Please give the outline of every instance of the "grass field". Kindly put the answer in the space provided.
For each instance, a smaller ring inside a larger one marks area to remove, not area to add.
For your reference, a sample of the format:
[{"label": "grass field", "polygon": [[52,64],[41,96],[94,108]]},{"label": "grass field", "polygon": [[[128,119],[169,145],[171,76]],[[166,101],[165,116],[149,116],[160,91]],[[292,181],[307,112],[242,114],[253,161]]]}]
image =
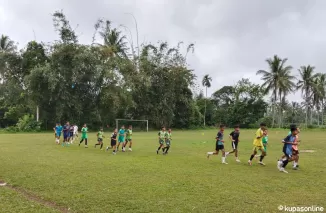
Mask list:
[{"label": "grass field", "polygon": [[[300,149],[314,150],[314,153],[300,153],[300,170],[296,171],[291,169],[292,164],[288,165],[289,174],[281,173],[276,169],[276,160],[281,154],[281,139],[285,137],[287,131],[269,131],[269,140],[268,155],[264,161],[267,166],[261,166],[255,163],[251,167],[246,164],[252,150],[252,141],[255,130],[242,130],[239,148],[239,156],[242,163],[236,163],[233,156],[227,157],[228,165],[221,164],[221,156],[213,156],[207,161],[205,153],[209,151],[214,151],[216,131],[209,130],[205,131],[174,131],[172,145],[168,156],[156,155],[157,146],[157,132],[141,133],[134,132],[133,138],[134,142],[133,152],[119,153],[114,156],[109,152],[101,151],[92,147],[95,143],[95,133],[90,134],[89,149],[74,144],[69,147],[55,146],[53,134],[0,134],[0,180],[8,183],[12,187],[0,187],[0,212],[80,212],[84,213],[117,212],[131,213],[159,212],[281,212],[276,208],[280,205],[293,206],[322,206],[326,209],[326,156],[323,152],[325,145],[326,134],[321,131],[302,131]],[[230,142],[225,142],[227,149],[231,148]],[[105,139],[104,143],[108,144],[109,140]]]}]

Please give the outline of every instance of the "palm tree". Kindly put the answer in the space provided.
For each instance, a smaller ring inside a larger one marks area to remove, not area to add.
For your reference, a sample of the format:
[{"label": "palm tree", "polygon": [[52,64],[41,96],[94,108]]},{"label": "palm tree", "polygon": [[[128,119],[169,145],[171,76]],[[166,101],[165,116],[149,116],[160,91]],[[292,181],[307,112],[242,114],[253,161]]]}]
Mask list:
[{"label": "palm tree", "polygon": [[202,80],[202,84],[206,89],[206,94],[205,105],[204,120],[204,126],[206,125],[205,120],[206,115],[206,111],[207,103],[206,105],[207,97],[207,89],[211,87],[211,83],[212,79],[208,74],[204,76]]},{"label": "palm tree", "polygon": [[325,97],[326,93],[325,94],[326,84],[326,74],[316,74],[316,78],[314,80],[314,84],[312,90],[312,98],[313,104],[316,108],[317,109],[318,123],[319,126],[319,120],[320,122],[319,116],[319,112],[321,109],[322,119],[322,126],[323,124],[323,109]]},{"label": "palm tree", "polygon": [[15,48],[14,42],[11,40],[10,39],[8,36],[2,34],[0,38],[0,52],[10,52],[14,50]]},{"label": "palm tree", "polygon": [[119,55],[118,56],[127,58],[127,52],[128,48],[127,47],[127,43],[125,42],[126,38],[126,36],[121,34],[123,33],[116,28],[112,29],[111,26],[111,22],[107,20],[105,23],[105,25],[102,30],[99,33],[103,40],[103,46],[110,49],[109,50],[115,55]]},{"label": "palm tree", "polygon": [[269,58],[265,61],[267,62],[269,67],[269,71],[261,70],[257,71],[256,75],[262,75],[261,81],[262,79],[264,82],[261,87],[265,88],[266,93],[272,92],[272,103],[273,105],[272,110],[273,116],[272,127],[274,127],[275,119],[275,115],[276,109],[275,111],[276,102],[279,95],[280,104],[282,100],[282,94],[288,94],[292,89],[294,85],[293,81],[295,77],[291,75],[292,66],[287,66],[285,65],[288,59],[287,58],[283,59],[280,58],[276,55],[274,55],[273,58]]},{"label": "palm tree", "polygon": [[318,77],[319,74],[314,74],[315,67],[309,65],[307,66],[301,66],[299,70],[298,69],[300,76],[301,80],[298,81],[297,86],[298,89],[301,89],[302,95],[305,101],[306,111],[306,118],[305,122],[307,127],[308,121],[308,112],[311,107],[310,108],[312,98],[311,96],[313,92],[315,85],[315,78]]}]

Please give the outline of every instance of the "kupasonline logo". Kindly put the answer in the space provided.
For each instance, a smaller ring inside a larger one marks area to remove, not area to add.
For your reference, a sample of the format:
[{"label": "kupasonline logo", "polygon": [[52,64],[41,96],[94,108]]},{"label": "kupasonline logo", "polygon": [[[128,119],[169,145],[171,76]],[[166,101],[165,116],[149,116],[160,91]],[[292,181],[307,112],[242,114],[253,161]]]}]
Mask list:
[{"label": "kupasonline logo", "polygon": [[289,206],[284,206],[280,205],[279,207],[278,205],[278,210],[288,212],[323,212],[325,208],[317,206],[301,207]]}]

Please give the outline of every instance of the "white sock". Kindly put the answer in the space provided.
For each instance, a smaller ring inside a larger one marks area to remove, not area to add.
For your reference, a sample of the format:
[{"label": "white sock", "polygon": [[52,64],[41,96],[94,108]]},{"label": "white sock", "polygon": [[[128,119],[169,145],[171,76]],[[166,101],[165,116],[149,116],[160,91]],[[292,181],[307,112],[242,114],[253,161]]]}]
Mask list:
[{"label": "white sock", "polygon": [[225,157],[222,157],[222,163],[226,162],[225,161]]},{"label": "white sock", "polygon": [[296,167],[297,166],[297,162],[294,162],[293,165],[293,167]]},{"label": "white sock", "polygon": [[237,160],[239,160],[237,156],[236,159]]},{"label": "white sock", "polygon": [[213,155],[213,152],[207,152],[208,155]]}]

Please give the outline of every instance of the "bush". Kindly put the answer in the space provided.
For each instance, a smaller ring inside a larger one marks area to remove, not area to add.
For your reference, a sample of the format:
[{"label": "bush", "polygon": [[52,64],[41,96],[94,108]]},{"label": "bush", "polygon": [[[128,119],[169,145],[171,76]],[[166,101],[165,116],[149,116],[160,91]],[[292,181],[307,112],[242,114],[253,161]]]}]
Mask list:
[{"label": "bush", "polygon": [[37,122],[34,118],[34,116],[29,114],[27,114],[25,115],[19,119],[16,125],[19,131],[29,132],[34,131],[40,131],[41,129],[41,122]]}]

